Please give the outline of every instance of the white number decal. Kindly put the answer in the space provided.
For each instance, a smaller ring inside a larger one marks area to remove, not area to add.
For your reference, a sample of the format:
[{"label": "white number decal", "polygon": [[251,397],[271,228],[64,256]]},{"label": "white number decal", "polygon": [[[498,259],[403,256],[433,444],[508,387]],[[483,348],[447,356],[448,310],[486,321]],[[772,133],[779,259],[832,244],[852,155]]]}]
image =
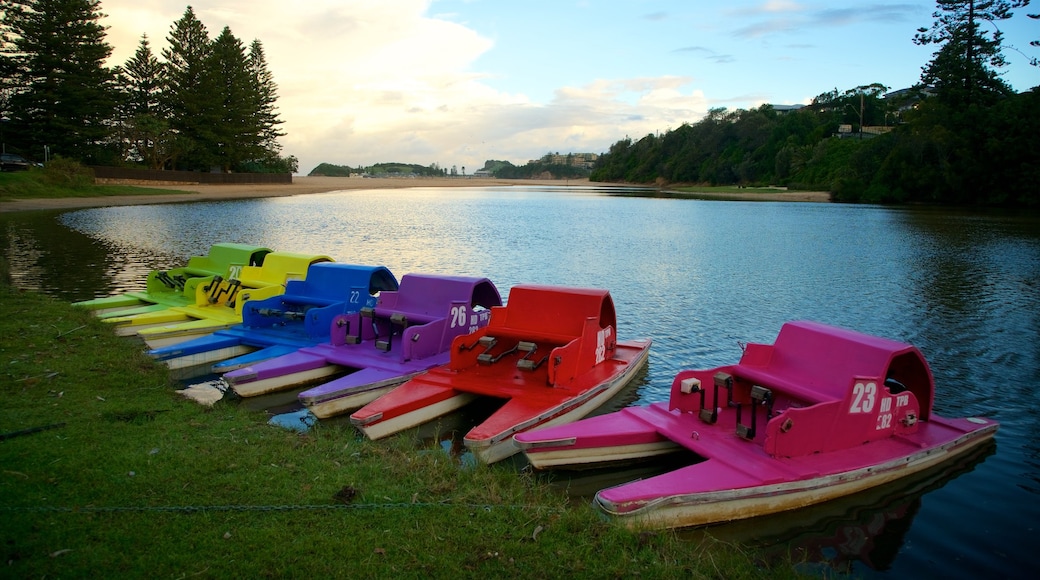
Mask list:
[{"label": "white number decal", "polygon": [[883,430],[891,428],[892,418],[892,414],[886,413],[879,415],[876,427],[876,430]]},{"label": "white number decal", "polygon": [[466,306],[453,306],[451,309],[451,320],[450,327],[452,328],[466,326],[467,320]]},{"label": "white number decal", "polygon": [[868,413],[873,411],[877,390],[876,383],[870,382],[868,383],[855,383],[853,390],[854,398],[851,406],[849,412],[853,414]]},{"label": "white number decal", "polygon": [[349,300],[351,304],[356,304],[359,302],[360,296],[360,292],[356,290],[350,292],[350,296]]},{"label": "white number decal", "polygon": [[239,279],[241,275],[242,267],[243,266],[233,265],[229,267],[229,279]]},{"label": "white number decal", "polygon": [[612,327],[608,327],[601,329],[597,334],[596,364],[602,363],[606,357],[607,343],[612,334]]}]

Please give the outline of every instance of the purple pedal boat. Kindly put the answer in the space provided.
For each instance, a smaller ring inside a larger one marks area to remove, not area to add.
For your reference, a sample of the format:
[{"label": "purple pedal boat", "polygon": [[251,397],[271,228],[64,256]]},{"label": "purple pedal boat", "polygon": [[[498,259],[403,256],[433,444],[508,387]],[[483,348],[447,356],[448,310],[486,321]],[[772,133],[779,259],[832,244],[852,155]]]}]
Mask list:
[{"label": "purple pedal boat", "polygon": [[500,293],[494,284],[486,278],[424,274],[408,274],[402,277],[398,291],[381,292],[375,307],[335,317],[331,325],[330,341],[227,373],[222,377],[239,396],[249,397],[287,389],[339,374],[345,375],[300,393],[299,398],[317,418],[328,418],[360,407],[415,375],[448,362],[451,344],[456,336],[468,334],[486,325],[490,317],[490,308],[502,305]]},{"label": "purple pedal boat", "polygon": [[599,509],[633,527],[685,527],[754,517],[803,507],[859,492],[948,462],[990,441],[999,424],[979,417],[947,419],[933,413],[934,377],[921,352],[915,346],[802,320],[784,324],[774,345],[748,344],[739,363],[708,370],[683,370],[674,378],[669,401],[631,408],[562,426],[521,433],[513,438],[535,468],[592,466],[651,457],[675,451],[692,451],[691,464],[667,473],[598,491],[593,502]]}]

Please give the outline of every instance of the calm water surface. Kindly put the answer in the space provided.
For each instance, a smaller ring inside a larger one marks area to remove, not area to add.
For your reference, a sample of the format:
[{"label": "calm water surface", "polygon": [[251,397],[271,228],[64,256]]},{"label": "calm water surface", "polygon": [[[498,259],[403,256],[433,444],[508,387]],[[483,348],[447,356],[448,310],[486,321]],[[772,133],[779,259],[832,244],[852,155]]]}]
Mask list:
[{"label": "calm water surface", "polygon": [[384,265],[398,276],[418,272],[488,276],[505,296],[515,283],[535,283],[601,287],[611,290],[618,312],[619,339],[651,337],[655,340],[647,373],[630,396],[637,405],[666,399],[672,376],[679,370],[733,363],[740,357],[740,342],[772,342],[785,320],[812,319],[915,344],[925,353],[937,380],[936,412],[946,416],[986,415],[1002,422],[995,447],[979,457],[922,478],[819,509],[712,529],[714,535],[754,540],[770,549],[800,548],[823,570],[871,576],[1025,577],[1038,568],[1034,555],[1040,510],[1040,409],[1035,392],[1040,380],[1040,224],[1038,216],[808,203],[728,202],[677,199],[610,188],[497,188],[352,191],[284,198],[0,215],[0,235],[17,283],[73,302],[141,287],[148,270],[178,266],[218,241],[248,242],[284,251],[326,254],[341,262]]}]

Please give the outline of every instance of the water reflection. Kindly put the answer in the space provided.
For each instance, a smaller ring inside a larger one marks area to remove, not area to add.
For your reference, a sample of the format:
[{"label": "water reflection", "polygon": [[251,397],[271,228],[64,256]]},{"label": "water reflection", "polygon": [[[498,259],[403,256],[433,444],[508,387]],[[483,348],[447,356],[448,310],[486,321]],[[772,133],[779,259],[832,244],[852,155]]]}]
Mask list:
[{"label": "water reflection", "polygon": [[[685,536],[694,539],[710,536],[727,541],[736,541],[760,548],[761,553],[779,560],[788,556],[811,563],[823,563],[834,571],[861,577],[891,569],[922,506],[923,496],[952,482],[958,477],[968,473],[996,451],[996,443],[990,442],[956,461],[927,470],[912,477],[809,508],[685,532]],[[956,570],[948,574],[935,573],[935,577],[957,577]]]}]

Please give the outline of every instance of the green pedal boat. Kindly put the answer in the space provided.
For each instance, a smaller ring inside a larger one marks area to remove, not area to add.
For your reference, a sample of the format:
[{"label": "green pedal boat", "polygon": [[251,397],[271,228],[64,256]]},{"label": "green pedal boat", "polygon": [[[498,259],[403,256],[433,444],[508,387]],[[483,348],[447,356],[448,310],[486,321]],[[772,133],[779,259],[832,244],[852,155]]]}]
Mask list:
[{"label": "green pedal boat", "polygon": [[200,284],[207,285],[216,277],[231,279],[239,276],[242,268],[246,266],[260,266],[271,250],[263,247],[234,243],[218,243],[210,247],[208,255],[190,257],[186,266],[165,270],[154,270],[147,275],[145,290],[128,292],[116,295],[77,302],[72,305],[93,311],[99,318],[106,319],[120,317],[129,317],[166,310],[171,307],[194,305],[196,300],[196,289]]}]

